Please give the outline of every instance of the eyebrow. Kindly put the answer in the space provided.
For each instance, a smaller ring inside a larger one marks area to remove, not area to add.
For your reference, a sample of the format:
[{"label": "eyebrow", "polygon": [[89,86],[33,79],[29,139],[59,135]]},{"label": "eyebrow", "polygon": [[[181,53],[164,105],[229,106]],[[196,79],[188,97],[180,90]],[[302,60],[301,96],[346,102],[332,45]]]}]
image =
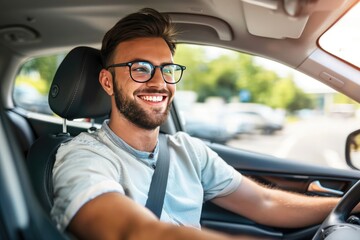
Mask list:
[{"label": "eyebrow", "polygon": [[[136,58],[127,62],[148,62],[154,65],[154,66],[156,65],[152,62],[148,60],[139,58]],[[171,64],[175,64],[172,62],[163,62],[159,65]]]}]

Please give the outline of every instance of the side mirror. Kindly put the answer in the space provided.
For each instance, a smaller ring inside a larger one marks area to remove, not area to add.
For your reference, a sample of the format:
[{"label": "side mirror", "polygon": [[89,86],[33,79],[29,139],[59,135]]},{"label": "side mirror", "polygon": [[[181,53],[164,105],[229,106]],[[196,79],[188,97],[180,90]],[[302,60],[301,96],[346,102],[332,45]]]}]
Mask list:
[{"label": "side mirror", "polygon": [[349,134],[346,140],[345,151],[345,155],[346,161],[349,166],[354,169],[360,169],[360,129]]}]

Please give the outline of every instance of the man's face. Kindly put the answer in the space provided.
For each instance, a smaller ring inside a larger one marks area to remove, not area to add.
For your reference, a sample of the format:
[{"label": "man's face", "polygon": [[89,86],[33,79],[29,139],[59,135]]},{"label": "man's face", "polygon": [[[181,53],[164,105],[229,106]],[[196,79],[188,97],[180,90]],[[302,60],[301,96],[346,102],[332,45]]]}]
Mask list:
[{"label": "man's face", "polygon": [[[114,67],[115,74],[114,85],[114,93],[117,110],[127,119],[139,127],[150,130],[159,126],[166,121],[175,91],[175,85],[165,83],[162,76],[160,69],[156,68],[154,76],[150,81],[143,83],[137,83],[130,78],[129,67]],[[138,60],[147,61],[155,65],[160,65],[173,62],[171,51],[165,41],[161,38],[139,38],[120,43],[117,47],[114,57],[114,63],[124,63]]]}]

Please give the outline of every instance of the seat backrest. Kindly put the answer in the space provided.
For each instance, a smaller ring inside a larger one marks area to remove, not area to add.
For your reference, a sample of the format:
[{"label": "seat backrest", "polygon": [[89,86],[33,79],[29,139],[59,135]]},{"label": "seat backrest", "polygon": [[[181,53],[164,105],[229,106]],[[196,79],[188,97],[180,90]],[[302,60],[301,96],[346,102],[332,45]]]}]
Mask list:
[{"label": "seat backrest", "polygon": [[22,149],[23,156],[27,156],[28,150],[29,152],[30,146],[34,143],[35,139],[35,136],[28,121],[21,115],[15,110],[11,109],[13,110],[8,110],[7,109],[6,114],[9,120],[10,126],[14,132],[17,140],[18,140],[21,151]]},{"label": "seat backrest", "polygon": [[[57,70],[50,89],[49,98],[49,104],[54,113],[65,119],[88,118],[92,118],[101,117],[109,114],[111,109],[110,97],[105,92],[98,81],[99,73],[102,68],[101,59],[99,50],[88,47],[77,47],[70,51],[64,59]],[[51,134],[38,138],[30,148],[27,158],[27,166],[32,184],[40,203],[46,212],[49,213],[53,204],[53,195],[52,172],[53,167],[57,150],[61,143],[68,141],[72,138],[69,133],[59,131],[59,133]]]}]

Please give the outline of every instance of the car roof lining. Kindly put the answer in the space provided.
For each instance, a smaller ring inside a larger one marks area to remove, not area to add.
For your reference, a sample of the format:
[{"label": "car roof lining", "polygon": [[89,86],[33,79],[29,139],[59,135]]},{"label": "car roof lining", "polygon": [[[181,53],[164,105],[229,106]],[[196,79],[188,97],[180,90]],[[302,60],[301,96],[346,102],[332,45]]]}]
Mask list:
[{"label": "car roof lining", "polygon": [[[274,45],[270,43],[263,44],[269,40],[249,34],[248,21],[244,14],[244,2],[240,0],[229,0],[225,5],[222,0],[205,1],[197,0],[192,1],[188,0],[180,4],[175,3],[165,6],[160,0],[154,0],[151,5],[160,11],[170,13],[183,31],[179,39],[181,41],[191,41],[219,46],[226,45],[230,48],[241,51],[268,56],[274,56],[273,58],[282,62],[287,62],[293,66],[297,66],[316,48],[312,36],[318,36],[319,31],[323,31],[329,27],[330,23],[334,21],[344,9],[344,5],[335,0],[320,0],[321,5],[327,4],[340,10],[332,12],[322,9],[312,13],[301,37],[297,39],[282,39],[283,44],[294,46],[294,54],[280,53],[279,49],[275,48],[277,39],[283,36],[273,36]],[[60,46],[70,48],[81,45],[90,45],[99,44],[106,30],[115,24],[117,20],[129,13],[146,6],[147,1],[140,1],[136,4],[125,1],[118,3],[110,0],[102,1],[101,6],[95,1],[88,1],[84,3],[65,1],[59,3],[55,1],[44,2],[37,0],[25,9],[18,8],[18,1],[23,5],[28,5],[22,0],[17,0],[2,6],[6,10],[0,18],[0,32],[9,27],[20,26],[38,33],[38,40],[23,44],[7,42],[1,39],[2,43],[24,55],[38,55],[44,49],[52,49]],[[308,51],[301,52],[295,48],[298,41],[307,45]],[[321,23],[325,18],[330,18],[325,23]],[[65,39],[60,36],[67,35]],[[221,8],[221,12],[216,10]],[[315,34],[310,34],[316,30]]]},{"label": "car roof lining", "polygon": [[209,16],[196,14],[187,14],[177,13],[173,13],[169,15],[174,23],[175,22],[177,25],[186,24],[195,25],[206,26],[213,29],[217,34],[218,38],[223,41],[231,41],[233,38],[232,30],[231,28],[227,23],[220,19]]}]

